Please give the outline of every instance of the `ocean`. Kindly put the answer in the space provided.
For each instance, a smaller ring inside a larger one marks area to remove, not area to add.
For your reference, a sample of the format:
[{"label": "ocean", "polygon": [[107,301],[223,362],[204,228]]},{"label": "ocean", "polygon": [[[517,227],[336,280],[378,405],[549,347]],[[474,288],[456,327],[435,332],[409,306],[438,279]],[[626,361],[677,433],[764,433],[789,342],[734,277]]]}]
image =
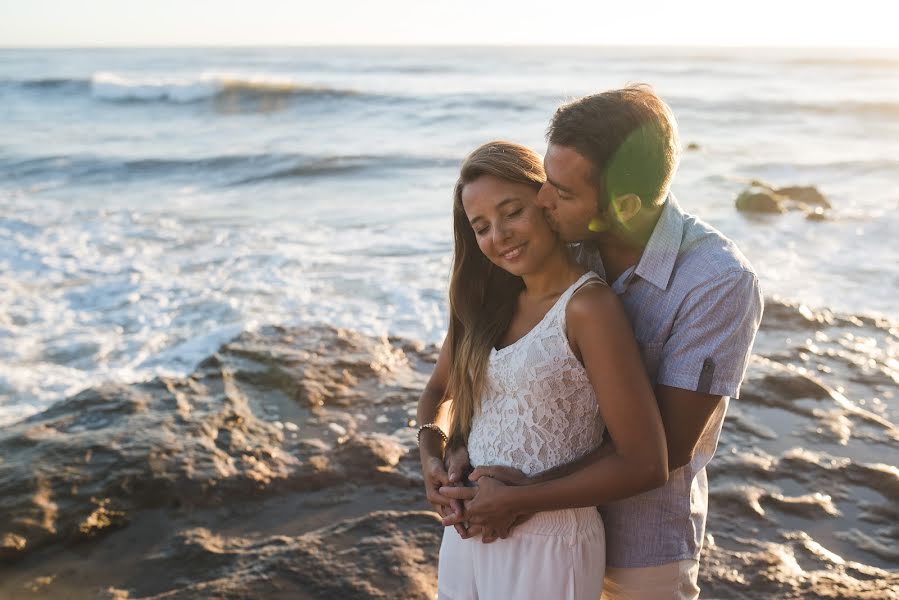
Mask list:
[{"label": "ocean", "polygon": [[[735,441],[775,440],[765,451],[787,462],[798,443],[807,452],[842,452],[848,460],[898,471],[899,293],[899,51],[671,48],[337,47],[309,48],[0,50],[0,427],[14,424],[73,394],[104,382],[134,383],[160,376],[184,376],[234,336],[272,325],[303,328],[326,323],[371,336],[392,336],[438,344],[447,328],[446,295],[452,252],[451,200],[458,167],[465,154],[485,141],[502,137],[545,151],[544,131],[555,108],[567,99],[635,82],[650,83],[672,107],[685,149],[673,189],[682,207],[733,238],[755,267],[776,322],[757,346],[758,361],[809,363],[784,372],[819,375],[835,404],[782,411],[776,400],[732,406],[736,426],[718,455],[744,451]],[[833,204],[823,220],[810,220],[801,211],[751,216],[735,210],[735,198],[756,179],[777,186],[811,185]],[[883,533],[857,509],[850,524],[820,534],[835,550],[878,568],[896,567],[896,527]],[[847,442],[839,428],[857,417],[876,430]],[[767,375],[776,397],[779,374]],[[841,360],[846,372],[826,361]]]}]

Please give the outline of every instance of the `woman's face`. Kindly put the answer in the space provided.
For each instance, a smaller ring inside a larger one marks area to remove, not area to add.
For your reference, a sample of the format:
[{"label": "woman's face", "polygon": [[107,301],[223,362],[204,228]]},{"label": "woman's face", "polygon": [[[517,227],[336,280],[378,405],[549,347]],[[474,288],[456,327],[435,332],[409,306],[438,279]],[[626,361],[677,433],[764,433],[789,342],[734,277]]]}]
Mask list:
[{"label": "woman's face", "polygon": [[530,186],[513,182],[491,175],[483,175],[474,181],[465,185],[462,191],[462,204],[481,250],[490,261],[512,274],[520,276],[535,271],[549,255],[560,247],[559,238],[549,227],[542,209],[536,205],[537,191]]}]

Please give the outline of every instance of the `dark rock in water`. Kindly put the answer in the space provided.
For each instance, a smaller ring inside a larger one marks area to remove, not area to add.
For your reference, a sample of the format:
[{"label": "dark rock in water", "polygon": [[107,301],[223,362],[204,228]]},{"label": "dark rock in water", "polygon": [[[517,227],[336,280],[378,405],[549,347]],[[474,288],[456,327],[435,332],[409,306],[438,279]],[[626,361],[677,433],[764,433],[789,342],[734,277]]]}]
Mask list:
[{"label": "dark rock in water", "polygon": [[844,318],[836,317],[830,310],[814,311],[806,305],[776,301],[766,300],[764,310],[764,317],[762,325],[763,330],[802,331],[816,331],[823,325],[832,325],[837,322],[846,322]]},{"label": "dark rock in water", "polygon": [[786,208],[784,205],[784,198],[772,191],[761,188],[754,188],[743,192],[739,195],[736,201],[736,208],[742,212],[763,213],[770,213],[774,214],[786,212]]},{"label": "dark rock in water", "polygon": [[827,398],[830,394],[829,390],[822,384],[810,376],[792,374],[772,374],[766,375],[758,380],[754,380],[752,385],[753,393],[759,397],[766,398],[768,402],[773,402],[777,405],[797,399],[806,398],[820,399]]},{"label": "dark rock in water", "polygon": [[816,207],[815,209],[810,211],[806,213],[806,218],[811,221],[822,222],[820,221],[825,221],[828,219],[827,215],[821,207]]},{"label": "dark rock in water", "polygon": [[694,142],[692,142],[687,145],[687,150],[690,151],[696,151],[701,149],[701,147],[698,143]]},{"label": "dark rock in water", "polygon": [[804,212],[809,220],[818,221],[826,220],[825,209],[830,209],[831,205],[821,192],[812,186],[791,186],[776,189],[765,183],[757,180],[753,180],[750,187],[739,195],[736,201],[736,208],[742,212],[757,213],[769,213],[774,214],[797,210]]},{"label": "dark rock in water", "polygon": [[790,186],[774,190],[776,193],[787,197],[803,204],[811,206],[816,206],[828,209],[832,207],[830,203],[822,193],[818,189],[813,186]]}]

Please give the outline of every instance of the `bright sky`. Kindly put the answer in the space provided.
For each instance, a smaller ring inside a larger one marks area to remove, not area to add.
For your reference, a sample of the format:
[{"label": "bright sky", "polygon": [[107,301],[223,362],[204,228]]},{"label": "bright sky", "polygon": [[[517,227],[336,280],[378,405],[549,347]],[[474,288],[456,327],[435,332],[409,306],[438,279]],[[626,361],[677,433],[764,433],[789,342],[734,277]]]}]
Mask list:
[{"label": "bright sky", "polygon": [[498,44],[553,45],[557,44],[726,46],[899,47],[899,2],[888,0],[629,0],[604,1],[540,0],[13,0],[0,0],[0,46],[158,46],[307,45]]}]

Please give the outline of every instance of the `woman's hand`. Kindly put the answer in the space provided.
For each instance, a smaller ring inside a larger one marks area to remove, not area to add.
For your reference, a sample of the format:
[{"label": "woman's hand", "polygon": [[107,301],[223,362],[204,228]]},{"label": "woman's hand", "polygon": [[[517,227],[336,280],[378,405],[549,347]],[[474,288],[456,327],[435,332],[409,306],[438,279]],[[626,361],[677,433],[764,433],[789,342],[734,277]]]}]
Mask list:
[{"label": "woman's hand", "polygon": [[449,445],[445,450],[444,460],[449,477],[449,481],[453,483],[465,483],[471,471],[471,465],[466,445]]},{"label": "woman's hand", "polygon": [[442,487],[437,492],[446,497],[464,502],[464,511],[462,515],[452,514],[445,516],[442,523],[446,526],[469,522],[469,533],[480,532],[485,542],[507,537],[519,513],[513,510],[511,504],[510,487],[496,479],[485,475],[477,477],[476,487]]},{"label": "woman's hand", "polygon": [[[443,518],[453,515],[461,516],[463,512],[463,505],[460,500],[449,498],[439,493],[440,486],[463,486],[465,482],[454,482],[450,480],[443,460],[435,456],[427,456],[422,459],[422,469],[425,485],[427,498],[436,512]],[[463,540],[471,537],[463,523],[455,524],[455,528]],[[467,463],[467,450],[464,455]]]},{"label": "woman's hand", "polygon": [[459,502],[440,493],[439,489],[443,486],[451,486],[449,478],[442,459],[435,456],[431,456],[422,459],[422,471],[425,484],[426,494],[427,499],[437,513],[443,518],[454,513],[452,506],[453,502]]}]

